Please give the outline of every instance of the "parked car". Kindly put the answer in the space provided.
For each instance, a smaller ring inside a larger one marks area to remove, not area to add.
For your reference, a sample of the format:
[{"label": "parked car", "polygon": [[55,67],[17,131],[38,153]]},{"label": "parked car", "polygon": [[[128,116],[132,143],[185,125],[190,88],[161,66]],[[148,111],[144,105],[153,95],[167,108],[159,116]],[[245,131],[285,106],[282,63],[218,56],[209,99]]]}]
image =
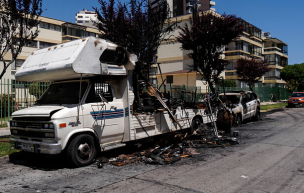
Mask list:
[{"label": "parked car", "polygon": [[296,92],[292,93],[292,94],[288,100],[288,107],[293,107],[300,106],[304,105],[304,92]]},{"label": "parked car", "polygon": [[256,121],[260,119],[260,101],[256,94],[254,92],[250,91],[231,91],[227,93],[226,94],[226,98],[224,97],[224,93],[221,93],[219,96],[222,101],[226,103],[226,105],[231,106],[233,112],[235,117],[234,122],[237,126],[241,125],[242,122],[247,119],[252,119],[256,120]]}]

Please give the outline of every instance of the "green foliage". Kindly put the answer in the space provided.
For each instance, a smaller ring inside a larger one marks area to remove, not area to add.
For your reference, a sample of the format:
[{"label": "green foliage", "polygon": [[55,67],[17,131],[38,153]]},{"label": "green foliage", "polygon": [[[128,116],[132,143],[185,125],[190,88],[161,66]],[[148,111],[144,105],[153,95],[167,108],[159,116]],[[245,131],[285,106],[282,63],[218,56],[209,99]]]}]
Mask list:
[{"label": "green foliage", "polygon": [[263,105],[260,106],[260,110],[269,110],[273,109],[282,108],[287,106],[287,103],[276,103],[278,104]]},{"label": "green foliage", "polygon": [[228,61],[221,58],[221,56],[223,53],[223,46],[226,45],[239,35],[244,30],[244,26],[240,22],[241,20],[234,15],[225,15],[227,14],[220,15],[216,13],[212,12],[207,12],[202,14],[193,21],[187,23],[183,26],[178,27],[180,30],[178,35],[177,40],[181,45],[181,50],[188,50],[192,51],[187,55],[194,61],[193,68],[196,71],[200,73],[208,84],[212,92],[215,93],[215,85],[220,81],[219,76],[224,71],[226,66],[228,65]]},{"label": "green foliage", "polygon": [[9,113],[10,115],[17,109],[15,100],[12,95],[2,94],[0,96],[1,100],[0,107],[1,111],[0,112],[2,116],[3,117],[7,117]]},{"label": "green foliage", "polygon": [[47,88],[46,86],[40,83],[32,83],[29,87],[29,92],[30,94],[35,96],[37,100],[38,99],[39,99],[42,94],[44,93]]},{"label": "green foliage", "polygon": [[0,138],[0,157],[11,154],[15,152],[17,152],[21,150],[11,149],[11,146],[9,142],[8,143],[9,139],[10,138]]},{"label": "green foliage", "polygon": [[280,76],[283,80],[287,82],[287,87],[288,91],[292,93],[295,89],[298,89],[298,91],[303,91],[304,89],[304,63],[300,64],[289,65],[285,66],[281,71]]},{"label": "green foliage", "polygon": [[237,74],[239,78],[247,83],[250,88],[251,91],[253,87],[255,82],[258,82],[265,74],[265,73],[270,71],[269,64],[267,60],[260,60],[252,59],[250,60],[242,58],[237,60],[237,64],[235,67],[236,71],[237,69]]},{"label": "green foliage", "polygon": [[219,82],[218,86],[223,87],[223,84],[224,85],[226,86],[224,87],[237,87],[237,85],[235,81],[236,80],[232,80],[226,79],[224,81],[224,84],[223,83],[222,81],[219,81]]}]

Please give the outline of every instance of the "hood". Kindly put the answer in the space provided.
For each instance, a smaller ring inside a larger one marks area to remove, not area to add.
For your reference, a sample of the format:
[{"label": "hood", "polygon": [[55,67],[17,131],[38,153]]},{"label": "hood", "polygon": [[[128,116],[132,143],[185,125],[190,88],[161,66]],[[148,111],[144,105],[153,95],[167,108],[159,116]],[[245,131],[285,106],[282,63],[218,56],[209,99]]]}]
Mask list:
[{"label": "hood", "polygon": [[53,111],[61,110],[62,109],[66,107],[58,106],[33,106],[35,107],[30,107],[25,109],[19,110],[13,113],[12,116],[15,117],[21,116],[36,117],[49,117]]}]

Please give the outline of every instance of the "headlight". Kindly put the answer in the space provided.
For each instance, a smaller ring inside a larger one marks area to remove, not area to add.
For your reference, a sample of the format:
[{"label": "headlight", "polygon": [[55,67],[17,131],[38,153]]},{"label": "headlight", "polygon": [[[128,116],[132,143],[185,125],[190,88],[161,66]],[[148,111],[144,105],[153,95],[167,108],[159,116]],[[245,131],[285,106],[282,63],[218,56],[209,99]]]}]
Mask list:
[{"label": "headlight", "polygon": [[48,129],[49,128],[48,124],[44,124],[44,129]]},{"label": "headlight", "polygon": [[11,120],[10,124],[11,126],[15,126],[15,122],[12,122]]},{"label": "headlight", "polygon": [[54,125],[53,124],[49,124],[49,128],[52,129],[54,128]]},{"label": "headlight", "polygon": [[54,134],[55,133],[45,133],[45,137],[55,137]]},{"label": "headlight", "polygon": [[11,130],[12,134],[18,134],[17,130],[12,130],[12,132]]}]

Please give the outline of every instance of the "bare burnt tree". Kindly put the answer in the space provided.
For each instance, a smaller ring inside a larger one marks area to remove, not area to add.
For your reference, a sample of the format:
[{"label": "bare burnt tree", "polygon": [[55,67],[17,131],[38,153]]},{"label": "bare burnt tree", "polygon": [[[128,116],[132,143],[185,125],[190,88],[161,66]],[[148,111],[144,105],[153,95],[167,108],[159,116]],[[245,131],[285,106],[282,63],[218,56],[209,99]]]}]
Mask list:
[{"label": "bare burnt tree", "polygon": [[265,73],[270,71],[269,64],[267,60],[258,60],[252,59],[250,60],[242,58],[238,60],[236,65],[235,68],[238,71],[236,71],[239,78],[247,83],[250,88],[251,92],[254,85],[254,83],[259,81],[265,74]]},{"label": "bare burnt tree", "polygon": [[0,75],[0,79],[1,79],[10,65],[16,60],[18,55],[21,53],[23,46],[25,46],[38,36],[38,29],[37,27],[39,23],[38,19],[42,12],[42,0],[1,0],[0,5],[0,43],[1,47],[0,52],[0,59],[2,63],[3,67],[2,71]]},{"label": "bare burnt tree", "polygon": [[110,1],[102,0],[98,0],[102,8],[93,8],[97,14],[98,22],[94,22],[102,33],[101,38],[107,39],[127,49],[131,53],[136,54],[140,60],[148,64],[153,63],[158,48],[163,41],[168,41],[170,37],[170,33],[174,31],[176,23],[170,20],[170,10],[167,1],[160,1],[157,7],[152,8],[148,0],[131,0],[127,3],[123,5],[120,1],[108,0]]},{"label": "bare burnt tree", "polygon": [[181,49],[184,50],[192,50],[193,52],[187,55],[193,59],[194,64],[193,69],[201,74],[209,85],[212,92],[215,93],[215,86],[219,81],[219,75],[223,72],[228,63],[229,62],[223,59],[224,45],[226,45],[239,35],[244,29],[243,25],[239,24],[239,19],[234,15],[221,15],[211,11],[209,12],[204,12],[196,17],[195,21],[190,21],[190,24],[186,24],[180,27],[179,37],[177,37],[177,41],[182,44]]}]

